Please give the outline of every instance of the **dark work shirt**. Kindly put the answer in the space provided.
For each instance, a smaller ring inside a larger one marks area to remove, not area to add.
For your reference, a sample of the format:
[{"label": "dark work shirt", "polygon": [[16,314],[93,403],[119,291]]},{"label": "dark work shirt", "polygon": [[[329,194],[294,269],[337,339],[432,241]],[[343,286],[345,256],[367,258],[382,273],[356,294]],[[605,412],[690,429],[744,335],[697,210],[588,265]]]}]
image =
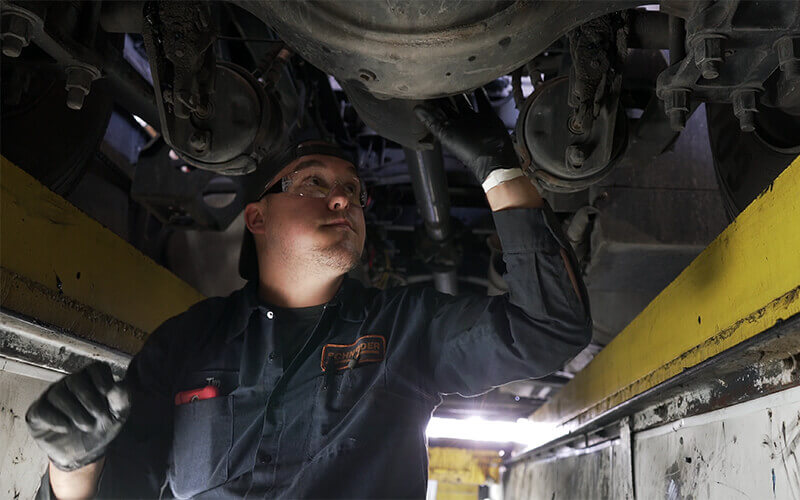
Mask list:
[{"label": "dark work shirt", "polygon": [[[207,299],[159,327],[131,362],[126,378],[133,391],[132,411],[119,436],[110,444],[99,485],[99,497],[153,498],[159,496],[185,498],[424,498],[427,484],[426,426],[443,393],[476,395],[511,381],[543,376],[561,367],[590,341],[591,326],[585,289],[580,284],[583,306],[573,289],[560,253],[564,239],[550,212],[540,209],[511,209],[493,213],[503,248],[509,294],[491,297],[480,295],[449,296],[425,287],[404,287],[385,290],[367,288],[347,278],[289,363],[280,362],[280,315],[257,300],[257,285],[254,281],[228,297]],[[219,397],[176,406],[175,393],[205,386],[207,378],[219,380]],[[44,477],[40,498],[49,495],[49,479]]]},{"label": "dark work shirt", "polygon": [[265,307],[274,311],[274,317],[276,324],[276,333],[278,340],[280,354],[285,371],[291,362],[303,346],[306,340],[319,320],[324,309],[324,305],[299,308],[281,308],[265,304]]}]

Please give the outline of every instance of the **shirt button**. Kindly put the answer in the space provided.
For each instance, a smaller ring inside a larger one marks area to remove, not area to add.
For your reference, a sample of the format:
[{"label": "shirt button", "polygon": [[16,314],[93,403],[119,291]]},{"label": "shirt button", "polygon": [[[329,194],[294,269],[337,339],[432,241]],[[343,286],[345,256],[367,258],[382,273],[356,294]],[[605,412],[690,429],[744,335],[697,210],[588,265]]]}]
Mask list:
[{"label": "shirt button", "polygon": [[268,311],[266,314],[266,317],[269,319],[273,319],[274,317],[274,313],[272,311]]},{"label": "shirt button", "polygon": [[261,464],[267,464],[271,463],[272,459],[271,455],[267,454],[261,454],[259,460]]},{"label": "shirt button", "polygon": [[271,352],[268,357],[270,361],[274,360],[277,356],[276,352]]}]

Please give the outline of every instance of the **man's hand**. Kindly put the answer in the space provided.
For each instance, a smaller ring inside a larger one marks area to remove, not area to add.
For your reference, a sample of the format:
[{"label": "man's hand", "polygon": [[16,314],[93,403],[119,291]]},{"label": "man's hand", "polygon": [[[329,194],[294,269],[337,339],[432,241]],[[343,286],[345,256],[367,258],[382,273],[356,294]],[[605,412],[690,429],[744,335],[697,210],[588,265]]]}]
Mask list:
[{"label": "man's hand", "polygon": [[130,411],[130,398],[128,390],[122,385],[115,382],[109,365],[97,361],[78,372],[67,376],[50,386],[44,394],[30,406],[26,414],[26,421],[31,434],[38,446],[44,450],[53,465],[63,471],[73,471],[101,459],[108,445],[118,434]]},{"label": "man's hand", "polygon": [[474,173],[487,192],[487,198],[492,210],[497,211],[512,208],[541,208],[544,203],[533,184],[518,170],[517,177],[488,188],[484,183],[491,172],[500,169],[505,170],[521,168],[512,142],[504,125],[492,108],[484,91],[480,89],[474,93],[478,104],[478,112],[474,111],[468,105],[464,95],[418,106],[414,109],[418,117],[437,139]]},{"label": "man's hand", "polygon": [[512,142],[504,125],[495,112],[483,90],[479,89],[475,94],[478,106],[477,113],[470,108],[464,96],[459,96],[417,106],[415,112],[420,120],[445,147],[449,150],[475,174],[479,182],[483,183],[491,172],[496,169],[504,169],[519,168],[519,162]]}]

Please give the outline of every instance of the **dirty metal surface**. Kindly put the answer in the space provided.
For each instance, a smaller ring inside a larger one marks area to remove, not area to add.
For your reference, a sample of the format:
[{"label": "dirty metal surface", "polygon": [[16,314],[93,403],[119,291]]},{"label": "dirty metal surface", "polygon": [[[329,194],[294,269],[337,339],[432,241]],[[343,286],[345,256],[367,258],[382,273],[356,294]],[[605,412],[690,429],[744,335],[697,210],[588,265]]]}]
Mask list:
[{"label": "dirty metal surface", "polygon": [[183,311],[203,298],[201,294],[144,255],[126,242],[48,189],[26,173],[3,158],[0,167],[0,261],[3,272],[1,306],[40,320],[44,318],[54,326],[131,353],[137,352],[147,334],[168,318]]},{"label": "dirty metal surface", "polygon": [[630,479],[629,461],[620,460],[620,453],[630,455],[629,451],[623,450],[619,440],[613,440],[586,449],[562,453],[557,456],[538,460],[532,459],[517,463],[504,474],[504,498],[538,500],[567,499],[602,500],[613,498],[622,500],[627,497],[617,495],[626,489],[625,485]]},{"label": "dirty metal surface", "polygon": [[800,384],[800,313],[774,327],[688,369],[676,376],[622,403],[611,410],[593,419],[585,421],[567,433],[556,434],[555,439],[511,458],[509,464],[536,458],[553,456],[566,447],[574,449],[588,448],[604,441],[620,437],[619,422],[627,418],[631,418],[631,430],[637,432],[660,426],[683,419],[796,387]]},{"label": "dirty metal surface", "polygon": [[343,82],[356,84],[375,96],[408,99],[432,98],[455,94],[478,87],[521,66],[575,26],[607,13],[633,7],[646,2],[633,0],[533,2],[512,0],[473,2],[431,0],[372,2],[276,2],[261,0],[247,0],[239,4],[273,28],[290,47],[314,65]]},{"label": "dirty metal surface", "polygon": [[800,246],[800,159],[796,161],[718,237],[621,333],[581,372],[552,399],[532,415],[533,419],[560,423],[567,432],[599,417],[638,395],[768,329],[800,312],[800,257],[797,250]]},{"label": "dirty metal surface", "polygon": [[131,354],[138,352],[147,337],[147,333],[108,315],[99,312],[43,285],[0,267],[0,309],[34,319],[42,325],[57,325],[57,327],[82,337]]},{"label": "dirty metal surface", "polygon": [[9,360],[65,374],[77,371],[94,361],[102,361],[110,364],[114,373],[119,377],[123,376],[130,360],[129,355],[108,348],[102,345],[84,340],[66,332],[60,331],[4,310],[0,310],[0,361]]},{"label": "dirty metal surface", "polygon": [[714,412],[685,419],[678,422],[634,435],[634,443],[636,498],[681,498],[710,499],[757,498],[793,499],[800,498],[800,466],[796,456],[797,446],[800,441],[800,387]]},{"label": "dirty metal surface", "polygon": [[48,462],[46,455],[35,443],[29,433],[24,418],[25,413],[30,405],[46,388],[50,382],[0,370],[0,394],[3,398],[0,402],[0,479],[0,498],[9,499],[33,499]]},{"label": "dirty metal surface", "polygon": [[510,465],[504,476],[505,497],[536,500],[621,498],[712,499],[725,500],[739,498],[764,499],[800,499],[800,468],[796,456],[797,446],[800,441],[800,388],[796,387],[753,400],[673,422],[644,431],[631,431],[622,424],[619,436],[583,449],[563,449],[552,455],[539,457],[531,456]]}]

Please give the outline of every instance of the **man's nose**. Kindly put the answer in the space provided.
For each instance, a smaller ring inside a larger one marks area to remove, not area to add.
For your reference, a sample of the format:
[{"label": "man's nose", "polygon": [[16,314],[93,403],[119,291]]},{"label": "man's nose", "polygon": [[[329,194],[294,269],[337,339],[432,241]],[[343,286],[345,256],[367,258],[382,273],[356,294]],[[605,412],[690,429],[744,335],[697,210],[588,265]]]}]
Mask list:
[{"label": "man's nose", "polygon": [[347,195],[345,188],[340,184],[336,184],[331,190],[328,196],[328,205],[330,210],[344,210],[348,208],[350,201]]}]

